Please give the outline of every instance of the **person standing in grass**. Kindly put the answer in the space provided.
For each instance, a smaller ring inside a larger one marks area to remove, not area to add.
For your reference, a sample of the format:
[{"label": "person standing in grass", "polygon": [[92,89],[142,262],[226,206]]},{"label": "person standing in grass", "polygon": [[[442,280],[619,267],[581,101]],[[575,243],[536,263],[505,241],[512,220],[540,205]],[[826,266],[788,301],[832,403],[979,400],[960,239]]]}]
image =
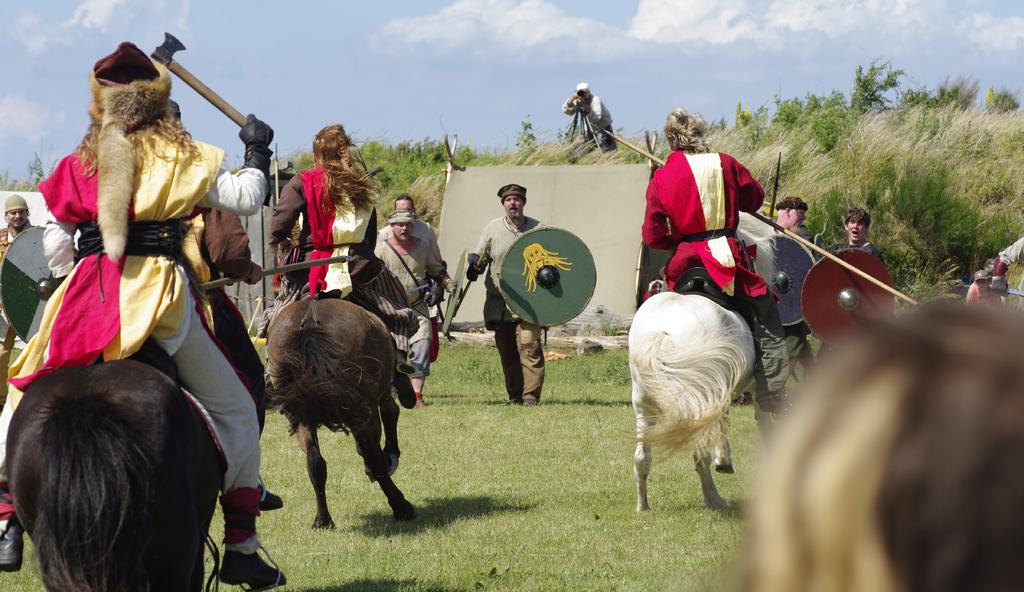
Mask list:
[{"label": "person standing in grass", "polygon": [[[5,255],[10,244],[22,233],[32,227],[29,221],[29,211],[27,201],[21,196],[16,194],[8,197],[5,203],[5,215],[6,227],[0,230],[0,262]],[[7,375],[7,370],[10,364],[10,358],[17,335],[13,327],[8,325],[4,335],[3,340],[0,344],[0,367],[2,371],[3,380],[0,386],[0,406],[6,399],[8,390]]]},{"label": "person standing in grass", "polygon": [[500,188],[497,193],[506,214],[493,220],[485,226],[475,251],[468,255],[467,280],[474,281],[490,267],[485,279],[486,295],[484,307],[484,318],[487,329],[492,330],[501,362],[510,404],[531,406],[539,404],[545,375],[545,363],[541,341],[541,328],[517,317],[507,306],[498,288],[498,267],[492,263],[502,260],[505,254],[521,234],[543,226],[538,220],[525,216],[524,212],[527,191],[525,187],[512,183]]},{"label": "person standing in grass", "polygon": [[[795,369],[797,363],[801,364],[805,372],[815,360],[808,338],[811,330],[805,321],[800,322],[783,326],[789,358],[789,367],[791,375]],[[784,228],[791,231],[809,241],[814,242],[814,237],[804,223],[809,205],[799,197],[787,196],[778,205],[777,223]]]},{"label": "person standing in grass", "polygon": [[867,252],[884,262],[882,255],[878,250],[868,239],[871,221],[870,212],[857,206],[849,209],[844,220],[844,229],[847,234],[847,242],[833,244],[828,251],[834,254],[842,251],[855,249]]},{"label": "person standing in grass", "polygon": [[419,321],[417,329],[410,339],[410,362],[415,369],[411,379],[416,398],[415,408],[427,407],[422,394],[426,377],[430,374],[432,329],[429,308],[442,300],[444,290],[452,291],[454,287],[441,261],[428,241],[412,235],[416,218],[410,210],[400,209],[392,213],[388,219],[391,236],[384,241],[376,244],[375,253],[389,270],[397,277],[405,290],[408,306],[418,314]]},{"label": "person standing in grass", "polygon": [[611,114],[604,102],[597,96],[592,94],[588,83],[580,81],[573,94],[563,103],[563,112],[567,115],[574,116],[579,113],[585,117],[589,129],[584,132],[585,138],[590,145],[589,151],[595,145],[599,147],[602,152],[613,152],[618,148],[615,140],[611,135],[613,131]]}]

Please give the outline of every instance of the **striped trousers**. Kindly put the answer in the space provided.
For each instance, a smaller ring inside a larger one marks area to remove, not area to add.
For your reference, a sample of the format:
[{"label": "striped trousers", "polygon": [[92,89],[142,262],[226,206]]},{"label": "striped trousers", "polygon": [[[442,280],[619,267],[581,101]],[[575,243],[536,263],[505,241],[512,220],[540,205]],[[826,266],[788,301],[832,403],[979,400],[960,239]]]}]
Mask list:
[{"label": "striped trousers", "polygon": [[352,291],[347,298],[352,302],[377,315],[383,322],[392,336],[397,350],[409,354],[409,340],[417,331],[419,322],[418,313],[408,306],[405,291],[400,281],[390,270],[383,268],[378,275],[366,283],[354,285]]}]

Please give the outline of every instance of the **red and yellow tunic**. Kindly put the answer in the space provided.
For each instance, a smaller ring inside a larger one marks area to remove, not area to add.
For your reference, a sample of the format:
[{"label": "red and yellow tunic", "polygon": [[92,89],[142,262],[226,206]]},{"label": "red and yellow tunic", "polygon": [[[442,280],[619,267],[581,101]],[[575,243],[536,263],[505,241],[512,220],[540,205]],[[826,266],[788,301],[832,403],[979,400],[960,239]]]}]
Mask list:
[{"label": "red and yellow tunic", "polygon": [[[125,256],[120,264],[114,264],[106,255],[94,254],[82,259],[48,301],[38,331],[12,366],[10,383],[23,392],[36,378],[60,367],[90,364],[101,354],[107,360],[123,359],[137,352],[148,336],[167,341],[182,333],[188,311],[188,281],[176,262],[164,257]],[[138,221],[162,221],[188,216],[215,184],[223,157],[222,149],[195,141],[196,150],[187,153],[169,145],[157,145],[139,168],[130,217]],[[76,224],[97,220],[97,175],[86,175],[77,156],[71,155],[62,160],[53,174],[39,186],[49,209],[59,222]]]},{"label": "red and yellow tunic", "polygon": [[647,189],[647,206],[642,230],[643,242],[651,248],[675,251],[666,268],[667,285],[673,287],[685,270],[703,266],[717,285],[731,296],[737,288],[745,296],[760,297],[769,291],[762,278],[742,265],[747,257],[736,239],[730,236],[701,237],[710,231],[735,231],[739,222],[739,211],[755,212],[763,205],[764,190],[746,168],[726,153],[689,154],[677,151],[671,154],[663,167],[656,171]]}]

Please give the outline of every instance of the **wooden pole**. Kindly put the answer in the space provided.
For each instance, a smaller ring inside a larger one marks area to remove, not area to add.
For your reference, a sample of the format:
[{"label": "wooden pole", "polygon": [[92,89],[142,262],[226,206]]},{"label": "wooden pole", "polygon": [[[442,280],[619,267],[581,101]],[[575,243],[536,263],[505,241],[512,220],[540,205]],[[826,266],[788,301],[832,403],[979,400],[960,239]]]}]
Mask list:
[{"label": "wooden pole", "polygon": [[[752,216],[802,245],[831,260],[847,270],[881,288],[898,298],[916,306],[918,302],[880,280],[845,261],[812,242],[781,226],[774,221],[767,218],[758,212],[754,212]],[[659,165],[664,167],[664,161],[613,133],[608,132],[615,140]]]},{"label": "wooden pole", "polygon": [[[263,277],[269,276],[278,273],[284,273],[302,270],[338,262],[347,262],[352,260],[352,256],[343,255],[311,261],[304,261],[261,270]],[[236,278],[221,278],[206,283],[200,284],[200,288],[207,290],[227,286],[244,280]]]}]

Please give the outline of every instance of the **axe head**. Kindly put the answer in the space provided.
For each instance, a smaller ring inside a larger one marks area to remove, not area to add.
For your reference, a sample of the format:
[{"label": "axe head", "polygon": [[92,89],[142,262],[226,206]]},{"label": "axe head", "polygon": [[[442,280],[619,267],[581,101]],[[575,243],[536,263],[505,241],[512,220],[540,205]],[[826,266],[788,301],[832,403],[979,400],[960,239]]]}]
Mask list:
[{"label": "axe head", "polygon": [[183,43],[170,33],[165,32],[165,39],[164,43],[157,47],[151,55],[152,58],[161,63],[167,65],[173,60],[173,56],[176,52],[181,51],[186,49]]}]

